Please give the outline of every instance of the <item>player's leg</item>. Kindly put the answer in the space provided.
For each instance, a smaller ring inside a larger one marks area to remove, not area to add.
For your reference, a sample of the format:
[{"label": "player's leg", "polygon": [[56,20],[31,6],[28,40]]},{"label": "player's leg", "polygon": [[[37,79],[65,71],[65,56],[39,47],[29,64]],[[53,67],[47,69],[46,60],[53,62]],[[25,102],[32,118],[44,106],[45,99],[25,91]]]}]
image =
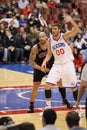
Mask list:
[{"label": "player's leg", "polygon": [[[73,95],[75,101],[77,101],[78,92],[77,83],[77,79],[75,69],[73,63],[74,62],[69,62],[71,63],[67,63],[64,67],[63,69],[65,70],[63,71],[64,73],[62,78],[63,86],[67,86],[67,87],[71,88]],[[82,111],[80,107],[77,109],[77,113],[78,111],[80,118],[82,115]],[[68,68],[68,72],[67,69],[66,68]],[[67,78],[66,76],[67,74]]]},{"label": "player's leg", "polygon": [[[51,84],[47,84],[45,85],[45,89],[46,103],[46,108],[50,108],[51,106],[51,100],[50,102],[51,98]],[[70,108],[71,110],[72,106],[71,104],[70,104],[66,98],[66,89],[65,88],[59,87],[59,91],[61,95],[63,104],[64,104],[68,107],[66,108]],[[61,83],[58,83],[58,87],[60,85],[61,86]]]},{"label": "player's leg", "polygon": [[38,90],[38,88],[41,83],[41,81],[45,74],[42,72],[36,69],[34,69],[33,82],[33,87],[31,91],[30,99],[30,103],[28,113],[33,113],[34,111],[34,102],[36,98]]},{"label": "player's leg", "polygon": [[46,83],[45,87],[45,91],[46,103],[46,108],[51,108],[51,84],[47,83]]},{"label": "player's leg", "polygon": [[87,86],[87,63],[85,63],[82,69],[81,76],[81,80],[79,89],[78,94],[76,105],[76,107],[78,107],[81,99],[84,93]]},{"label": "player's leg", "polygon": [[38,90],[38,88],[40,84],[34,84],[31,92],[30,99],[30,104],[28,112],[31,113],[35,112],[34,111],[34,102],[36,98]]},{"label": "player's leg", "polygon": [[[62,70],[63,68],[62,82],[64,87],[68,87],[71,88],[72,92],[73,92],[73,96],[75,101],[77,100],[78,91],[77,86],[77,79],[75,69],[73,62],[70,62],[68,63],[64,65],[63,64]],[[66,69],[67,67],[68,69],[69,70]]]},{"label": "player's leg", "polygon": [[81,108],[79,106],[80,101],[83,95],[83,93],[84,93],[87,86],[87,63],[85,64],[84,65],[82,69],[81,76],[81,80],[80,87],[78,93],[77,99],[76,103],[77,111],[78,112],[80,117],[81,117],[83,113],[82,112]]},{"label": "player's leg", "polygon": [[[48,83],[46,83],[45,86],[45,91],[46,103],[45,109],[51,108],[51,87],[52,85]],[[40,115],[41,117],[43,114],[43,112],[41,112]]]},{"label": "player's leg", "polygon": [[78,91],[79,90],[75,87],[76,88],[71,88],[73,95],[74,100],[77,101]]},{"label": "player's leg", "polygon": [[46,103],[46,107],[51,107],[51,86],[55,84],[56,85],[59,80],[60,82],[60,73],[61,69],[60,71],[60,65],[54,65],[54,63],[49,73],[46,81],[45,90]]},{"label": "player's leg", "polygon": [[81,81],[78,93],[76,104],[77,109],[80,103],[80,101],[86,89],[87,85],[87,81]]},{"label": "player's leg", "polygon": [[62,98],[62,103],[67,106],[67,108],[71,109],[73,107],[66,98],[66,88],[63,87],[61,79],[60,82],[57,83],[59,90],[60,93]]},{"label": "player's leg", "polygon": [[[51,106],[51,100],[50,102],[51,96],[51,86],[52,84],[56,84],[61,87],[62,87],[62,82],[59,82],[61,77],[60,75],[61,71],[61,66],[59,65],[53,65],[53,66],[50,71],[48,75],[47,79],[46,83],[47,82],[45,86],[45,90],[46,102],[46,106]],[[71,104],[70,104],[66,98],[66,92],[65,88],[59,88],[59,90],[61,94],[63,101],[63,103],[67,105],[68,108],[72,108]]]}]

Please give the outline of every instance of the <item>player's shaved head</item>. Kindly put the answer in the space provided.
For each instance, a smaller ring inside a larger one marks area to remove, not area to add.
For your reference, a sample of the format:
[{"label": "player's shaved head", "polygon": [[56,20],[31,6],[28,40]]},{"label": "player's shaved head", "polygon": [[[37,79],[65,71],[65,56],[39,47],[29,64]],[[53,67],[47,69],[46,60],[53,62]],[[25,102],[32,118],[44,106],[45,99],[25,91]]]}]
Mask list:
[{"label": "player's shaved head", "polygon": [[45,31],[41,31],[40,33],[39,31],[39,36],[45,36],[43,35],[47,36],[47,33]]}]

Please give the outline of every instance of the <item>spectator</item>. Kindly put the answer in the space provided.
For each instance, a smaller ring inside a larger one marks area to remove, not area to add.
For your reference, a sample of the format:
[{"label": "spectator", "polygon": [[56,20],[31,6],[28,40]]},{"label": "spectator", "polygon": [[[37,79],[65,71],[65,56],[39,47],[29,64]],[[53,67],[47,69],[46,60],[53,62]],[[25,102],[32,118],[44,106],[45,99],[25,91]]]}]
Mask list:
[{"label": "spectator", "polygon": [[51,14],[54,12],[52,10],[56,8],[56,3],[52,0],[48,0],[47,5],[49,9]]},{"label": "spectator", "polygon": [[38,9],[39,8],[34,8],[32,13],[29,14],[28,19],[32,16],[30,15],[34,15],[36,20],[38,20],[40,15],[41,15]]},{"label": "spectator", "polygon": [[15,125],[11,125],[7,126],[7,129],[5,130],[19,130],[19,124],[13,124]]},{"label": "spectator", "polygon": [[87,43],[87,26],[85,29],[84,27],[83,37]]},{"label": "spectator", "polygon": [[14,27],[14,23],[13,19],[10,23],[9,28],[13,36],[15,36],[17,33],[17,29],[18,28]]},{"label": "spectator", "polygon": [[25,32],[28,33],[29,33],[29,28],[28,24],[24,22],[22,25],[22,27],[23,27]]},{"label": "spectator", "polygon": [[55,124],[57,117],[57,116],[56,112],[52,109],[47,109],[45,110],[44,111],[42,117],[42,122],[43,128],[40,129],[43,130],[58,130],[60,129],[56,127]]},{"label": "spectator", "polygon": [[0,62],[4,61],[3,60],[4,52],[3,42],[2,44],[1,35],[0,37]]},{"label": "spectator", "polygon": [[78,48],[79,49],[86,49],[86,44],[87,44],[83,37],[84,36],[80,33],[78,33],[74,42],[74,46]]},{"label": "spectator", "polygon": [[29,19],[28,18],[28,23],[29,27],[30,27],[34,26],[32,27],[36,26],[39,27],[39,21],[35,19],[35,15],[33,13]]},{"label": "spectator", "polygon": [[74,8],[71,14],[70,14],[75,21],[80,21],[80,16],[77,10]]},{"label": "spectator", "polygon": [[8,23],[8,28],[9,26],[11,21],[13,20],[14,22],[14,27],[18,28],[19,26],[18,20],[17,19],[15,15],[16,14],[12,14],[11,18],[2,18],[0,21],[0,22],[4,22]]},{"label": "spectator", "polygon": [[87,129],[80,127],[79,124],[80,119],[79,114],[75,111],[69,111],[67,114],[65,119],[68,127],[69,129],[70,130],[87,130]]},{"label": "spectator", "polygon": [[23,9],[23,14],[27,16],[31,13],[32,13],[33,10],[29,4]]},{"label": "spectator", "polygon": [[0,58],[1,60],[0,61],[4,61],[2,62],[7,63],[7,58],[5,57],[4,56],[5,47],[4,49],[4,44],[3,40],[4,42],[5,30],[5,23],[1,22],[3,23],[0,23]]},{"label": "spectator", "polygon": [[5,14],[6,12],[6,6],[3,2],[0,6],[0,14]]},{"label": "spectator", "polygon": [[25,58],[27,62],[29,59],[30,54],[32,46],[32,45],[31,41],[27,38],[27,34],[25,33],[22,34],[21,45],[21,49],[23,49],[24,58]]},{"label": "spectator", "polygon": [[65,32],[70,31],[68,26],[69,25],[65,24],[63,26],[63,32]]},{"label": "spectator", "polygon": [[44,27],[42,26],[40,26],[39,31],[43,32],[44,31]]},{"label": "spectator", "polygon": [[78,23],[78,27],[80,28],[80,32],[83,33],[84,29],[84,26],[82,21],[80,20]]},{"label": "spectator", "polygon": [[33,26],[31,26],[30,29],[30,33],[27,34],[29,35],[27,35],[32,44],[32,46],[35,44],[38,39],[38,33],[36,32],[35,31]]},{"label": "spectator", "polygon": [[10,1],[7,1],[6,4],[6,10],[7,14],[11,13],[13,10],[12,6]]},{"label": "spectator", "polygon": [[87,49],[83,49],[85,50],[81,50],[80,52],[82,55],[85,62],[87,62]]},{"label": "spectator", "polygon": [[19,21],[18,19],[19,25],[20,28],[23,24],[24,23],[28,24],[27,23],[27,18],[26,20],[25,15],[21,14],[20,17]]},{"label": "spectator", "polygon": [[0,33],[1,43],[3,41],[5,33],[5,23],[1,22],[0,25]]},{"label": "spectator", "polygon": [[12,0],[11,2],[11,6],[13,8],[11,9],[18,8],[18,2],[16,0]]},{"label": "spectator", "polygon": [[61,0],[54,0],[54,1],[56,4],[61,2],[59,1]]},{"label": "spectator", "polygon": [[26,0],[19,0],[18,3],[18,5],[19,9],[23,9],[27,7],[26,6],[30,3]]},{"label": "spectator", "polygon": [[20,49],[16,48],[16,44],[14,36],[12,35],[10,30],[7,28],[5,31],[4,45],[5,50],[4,48],[5,52],[4,51],[5,56],[4,56],[6,60],[7,58],[9,62],[14,61],[16,63],[17,63],[19,56],[19,50]]},{"label": "spectator", "polygon": [[16,8],[14,8],[13,13],[14,13],[17,20],[21,19],[20,18],[20,13],[21,13],[20,9]]},{"label": "spectator", "polygon": [[48,9],[48,7],[46,3],[44,2],[42,1],[44,0],[38,0],[36,3],[36,7],[38,8],[41,13],[42,11],[42,9]]},{"label": "spectator", "polygon": [[24,122],[19,125],[19,130],[35,130],[35,127],[33,123],[28,122]]},{"label": "spectator", "polygon": [[52,28],[52,24],[50,23],[48,23],[48,31],[51,32]]},{"label": "spectator", "polygon": [[23,47],[21,43],[22,39],[23,32],[24,34],[25,32],[24,27],[20,27],[19,30],[20,31],[16,34],[15,38],[16,46],[18,49],[19,47],[20,53],[19,59],[23,65],[25,62],[24,58]]},{"label": "spectator", "polygon": [[84,64],[84,60],[81,53],[80,54],[80,49],[79,49],[75,47],[74,48],[73,52],[74,56],[74,60],[73,61],[75,66],[76,72],[80,73],[83,65]]}]

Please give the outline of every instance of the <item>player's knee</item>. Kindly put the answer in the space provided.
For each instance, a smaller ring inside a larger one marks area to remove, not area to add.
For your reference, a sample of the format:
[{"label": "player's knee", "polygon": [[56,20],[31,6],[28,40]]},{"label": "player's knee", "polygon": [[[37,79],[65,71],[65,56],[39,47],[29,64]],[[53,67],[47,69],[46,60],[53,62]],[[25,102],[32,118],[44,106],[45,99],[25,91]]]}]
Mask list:
[{"label": "player's knee", "polygon": [[51,88],[52,85],[50,84],[46,84],[45,86],[46,90],[52,89]]},{"label": "player's knee", "polygon": [[75,87],[70,89],[72,90],[72,92],[76,91],[78,89]]},{"label": "player's knee", "polygon": [[41,84],[33,84],[33,89],[38,89],[40,85]]},{"label": "player's knee", "polygon": [[47,90],[45,90],[45,94],[46,98],[51,98],[51,89]]}]

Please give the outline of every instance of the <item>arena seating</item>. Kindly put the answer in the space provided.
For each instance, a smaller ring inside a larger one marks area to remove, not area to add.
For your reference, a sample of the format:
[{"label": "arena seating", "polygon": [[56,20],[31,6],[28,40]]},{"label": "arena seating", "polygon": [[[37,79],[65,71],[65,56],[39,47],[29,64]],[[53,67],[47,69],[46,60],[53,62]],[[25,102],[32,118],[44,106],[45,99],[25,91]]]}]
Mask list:
[{"label": "arena seating", "polygon": [[[50,22],[51,23],[60,21],[58,20],[59,16],[60,12],[61,12],[61,8],[55,8],[57,9],[53,9],[53,13],[51,15],[49,10],[44,10],[43,8],[43,14],[45,18],[48,23]],[[83,1],[83,0],[78,1],[80,0],[72,0],[72,3],[75,3],[77,8],[80,8],[81,14],[81,18],[83,21],[84,26],[86,26],[87,20],[87,8],[86,10],[87,6],[87,2],[86,5]],[[59,3],[58,7],[59,6],[64,6],[68,7],[68,12],[72,12],[71,3],[70,2],[68,3]],[[35,8],[36,0],[33,0],[31,3],[31,6],[32,4]]]},{"label": "arena seating", "polygon": [[[80,9],[80,15],[83,22],[84,26],[87,26],[86,23],[87,25],[87,4],[86,0],[72,0],[72,3],[75,3],[76,7]],[[51,22],[49,23],[58,22],[59,21],[58,17],[59,18],[60,11],[61,13],[61,8],[55,8],[57,9],[53,9],[53,13],[51,14],[50,15],[50,11],[46,9],[45,11],[43,8],[43,13],[44,17],[48,23]],[[68,3],[59,3],[58,7],[60,5],[64,6],[68,6],[68,11],[71,12],[72,12],[71,3],[70,2]],[[34,8],[35,8],[35,7],[37,0],[31,0],[30,3],[31,7]],[[0,0],[1,5],[2,3],[6,3],[7,0]],[[6,16],[4,15],[0,15],[0,18],[4,18]]]}]

